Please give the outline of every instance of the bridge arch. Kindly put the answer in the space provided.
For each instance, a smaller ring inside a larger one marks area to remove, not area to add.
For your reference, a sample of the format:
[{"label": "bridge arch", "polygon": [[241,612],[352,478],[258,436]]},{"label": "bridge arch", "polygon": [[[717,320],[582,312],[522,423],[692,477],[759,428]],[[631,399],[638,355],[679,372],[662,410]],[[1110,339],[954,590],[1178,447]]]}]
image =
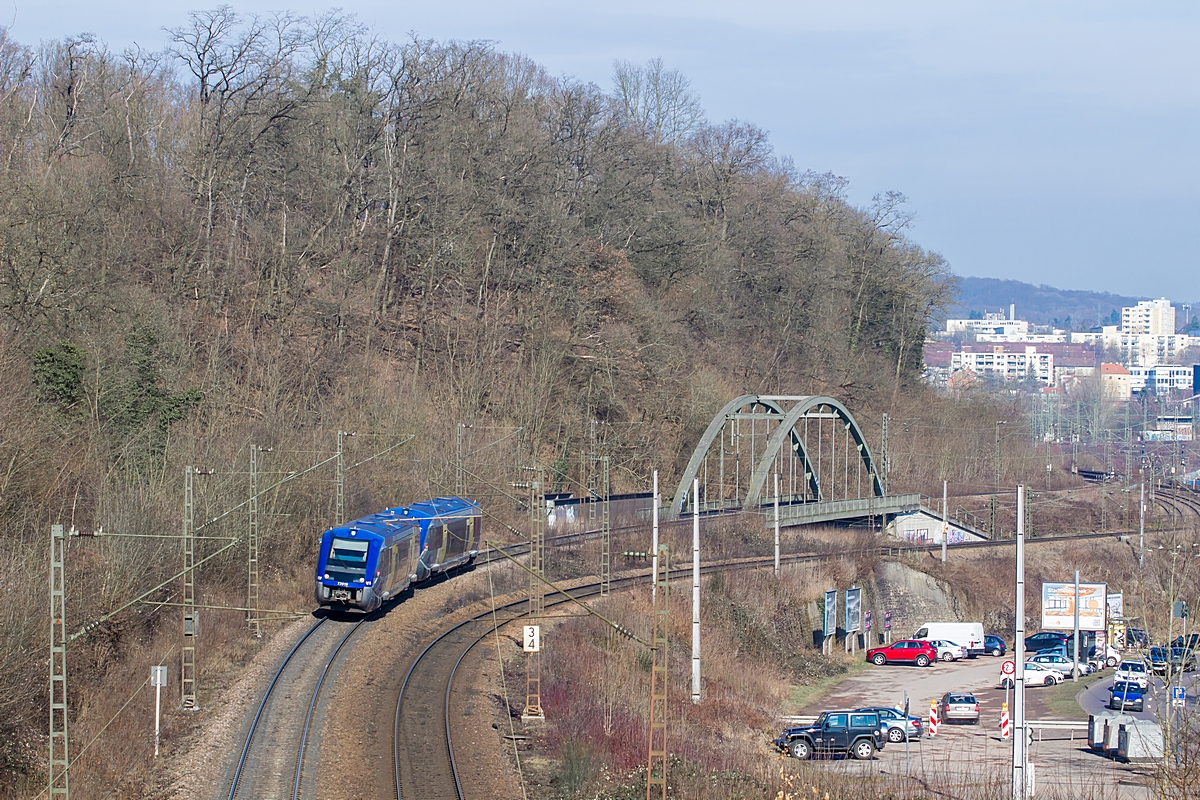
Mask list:
[{"label": "bridge arch", "polygon": [[[682,474],[667,516],[677,519],[689,503],[694,480],[700,479],[702,485],[699,501],[700,511],[753,510],[760,506],[766,482],[774,471],[782,475],[781,502],[791,504],[885,496],[883,485],[864,434],[849,410],[839,400],[824,396],[743,395],[727,403],[711,421]],[[710,471],[714,459],[718,465]]]}]

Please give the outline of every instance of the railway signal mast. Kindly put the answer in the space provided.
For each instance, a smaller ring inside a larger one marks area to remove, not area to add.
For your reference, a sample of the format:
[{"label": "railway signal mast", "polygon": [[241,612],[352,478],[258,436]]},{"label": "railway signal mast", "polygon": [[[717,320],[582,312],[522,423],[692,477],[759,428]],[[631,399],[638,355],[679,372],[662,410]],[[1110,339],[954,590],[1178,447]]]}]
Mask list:
[{"label": "railway signal mast", "polygon": [[[540,625],[544,604],[544,558],[546,514],[543,473],[538,467],[530,484],[530,578],[528,615],[531,625]],[[522,713],[522,720],[544,720],[545,716],[540,703],[540,641],[539,647],[529,653],[527,665],[527,691],[525,708]]]},{"label": "railway signal mast", "polygon": [[647,772],[647,800],[667,800],[667,754],[666,739],[667,679],[669,587],[669,550],[667,545],[659,544],[655,551],[652,634],[652,651],[650,719]]}]

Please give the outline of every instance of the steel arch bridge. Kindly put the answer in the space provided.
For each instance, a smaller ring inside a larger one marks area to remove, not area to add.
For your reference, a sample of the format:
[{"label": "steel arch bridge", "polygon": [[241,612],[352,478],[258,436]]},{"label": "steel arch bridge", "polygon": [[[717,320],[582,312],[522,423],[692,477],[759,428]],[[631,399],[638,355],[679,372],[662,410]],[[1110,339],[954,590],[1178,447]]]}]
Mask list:
[{"label": "steel arch bridge", "polygon": [[[686,466],[667,515],[675,520],[688,509],[702,513],[757,509],[774,499],[773,475],[779,474],[781,506],[885,498],[885,487],[860,426],[844,405],[830,396],[746,395],[731,400],[711,421]],[[699,480],[699,496],[692,497],[694,480]]]}]

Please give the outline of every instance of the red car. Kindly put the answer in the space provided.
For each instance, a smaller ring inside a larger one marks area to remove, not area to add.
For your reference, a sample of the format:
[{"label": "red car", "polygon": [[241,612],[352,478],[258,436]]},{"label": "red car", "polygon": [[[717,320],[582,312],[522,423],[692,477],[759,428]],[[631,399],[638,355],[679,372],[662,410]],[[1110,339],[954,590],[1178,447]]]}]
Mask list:
[{"label": "red car", "polygon": [[925,667],[937,660],[937,649],[926,640],[912,640],[900,640],[885,646],[868,650],[866,654],[866,660],[876,665],[883,665],[889,662],[906,663],[914,663],[918,666]]}]

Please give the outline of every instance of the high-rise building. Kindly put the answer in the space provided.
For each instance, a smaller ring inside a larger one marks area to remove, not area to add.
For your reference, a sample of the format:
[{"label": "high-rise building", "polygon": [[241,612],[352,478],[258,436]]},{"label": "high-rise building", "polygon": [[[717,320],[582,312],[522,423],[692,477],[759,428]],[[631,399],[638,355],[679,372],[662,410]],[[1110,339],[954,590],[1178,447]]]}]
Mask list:
[{"label": "high-rise building", "polygon": [[1121,333],[1136,335],[1168,336],[1175,334],[1175,310],[1167,298],[1161,298],[1156,300],[1141,301],[1134,307],[1123,307],[1122,312]]}]

